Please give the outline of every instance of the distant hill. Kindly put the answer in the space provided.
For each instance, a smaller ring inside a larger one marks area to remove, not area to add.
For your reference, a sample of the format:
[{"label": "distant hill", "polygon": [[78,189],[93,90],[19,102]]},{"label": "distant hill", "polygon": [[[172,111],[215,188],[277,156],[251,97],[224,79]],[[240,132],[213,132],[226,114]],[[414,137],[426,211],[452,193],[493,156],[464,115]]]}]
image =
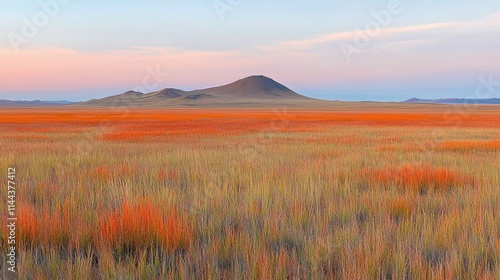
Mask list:
[{"label": "distant hill", "polygon": [[77,104],[83,106],[117,106],[124,105],[142,107],[187,106],[216,107],[261,107],[267,105],[278,105],[276,104],[288,105],[297,104],[301,102],[305,104],[312,102],[317,103],[322,101],[304,96],[297,93],[270,78],[263,76],[251,76],[223,86],[197,90],[187,91],[171,88],[167,88],[162,90],[149,93],[143,93],[132,91],[100,99],[96,99]]},{"label": "distant hill", "polygon": [[0,106],[15,106],[13,107],[26,106],[30,107],[33,106],[54,106],[67,105],[74,104],[74,102],[66,101],[42,101],[38,100],[30,101],[26,101],[16,100],[18,101],[6,100],[0,99]]},{"label": "distant hill", "polygon": [[424,99],[412,98],[403,102],[410,103],[425,103],[446,104],[500,104],[500,98],[482,99],[461,99],[457,98],[437,99]]}]

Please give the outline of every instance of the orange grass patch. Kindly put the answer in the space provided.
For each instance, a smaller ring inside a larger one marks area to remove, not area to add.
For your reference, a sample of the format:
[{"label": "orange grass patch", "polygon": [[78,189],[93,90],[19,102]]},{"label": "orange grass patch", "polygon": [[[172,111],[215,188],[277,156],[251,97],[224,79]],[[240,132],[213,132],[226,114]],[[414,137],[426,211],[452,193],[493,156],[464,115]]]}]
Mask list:
[{"label": "orange grass patch", "polygon": [[19,229],[19,239],[22,244],[28,245],[32,245],[35,243],[37,236],[40,232],[40,227],[38,219],[35,214],[36,213],[32,205],[28,204],[21,204],[18,209],[18,220],[17,222],[19,226],[18,231]]},{"label": "orange grass patch", "polygon": [[52,210],[46,208],[41,210],[37,209],[31,204],[20,203],[18,214],[18,234],[21,245],[31,247],[38,245],[47,245],[59,247],[80,248],[94,244],[106,248],[114,248],[131,250],[158,245],[169,251],[173,251],[181,249],[187,249],[193,238],[193,231],[191,225],[185,221],[175,209],[171,210],[168,215],[163,215],[161,211],[149,202],[142,204],[132,204],[126,203],[118,210],[102,214],[97,224],[98,230],[94,232],[95,222],[83,223],[81,218],[70,211],[68,201]]},{"label": "orange grass patch", "polygon": [[102,167],[97,167],[95,170],[98,178],[103,180],[111,178],[111,173],[109,169],[109,168],[100,166]]},{"label": "orange grass patch", "polygon": [[154,245],[160,245],[170,251],[182,249],[187,249],[193,238],[192,226],[181,218],[177,210],[172,209],[168,215],[164,216],[160,210],[156,208],[149,202],[142,204],[130,204],[125,202],[121,208],[117,210],[103,215],[99,221],[99,237],[102,246],[123,249],[133,250],[138,248],[142,248]]},{"label": "orange grass patch", "polygon": [[476,141],[470,140],[468,141],[449,141],[441,143],[438,147],[439,150],[448,151],[500,151],[500,141],[496,140],[488,141]]},{"label": "orange grass patch", "polygon": [[[252,132],[272,132],[276,131],[297,132],[324,131],[325,127],[334,126],[376,126],[435,127],[500,127],[500,114],[489,112],[475,112],[456,121],[445,114],[436,112],[422,113],[390,111],[368,112],[292,110],[281,112],[276,112],[270,109],[265,110],[247,109],[234,110],[229,109],[165,110],[132,110],[128,112],[109,112],[105,110],[35,110],[6,109],[0,112],[0,124],[5,132],[39,132],[70,133],[90,131],[98,131],[98,139],[109,141],[137,141],[149,138],[198,135],[236,135]],[[360,140],[355,137],[347,137],[343,139],[336,139],[346,143],[356,142]]]},{"label": "orange grass patch", "polygon": [[420,192],[430,190],[446,190],[458,187],[470,186],[475,183],[475,180],[467,176],[461,175],[456,171],[454,170],[443,168],[434,168],[427,164],[419,165],[406,164],[399,167],[389,167],[381,169],[376,169],[366,168],[361,172],[368,186],[373,184],[386,186],[395,185],[402,188],[420,191]]},{"label": "orange grass patch", "polygon": [[163,168],[160,168],[158,171],[158,179],[160,180],[164,180],[168,179],[175,180],[180,178],[181,174],[181,172],[177,170],[173,170],[173,169],[167,171]]},{"label": "orange grass patch", "polygon": [[389,202],[389,211],[392,217],[393,217],[398,220],[403,218],[407,218],[411,216],[413,212],[413,204],[411,200],[403,197],[396,197],[398,198],[390,199]]},{"label": "orange grass patch", "polygon": [[[64,205],[59,205],[53,211],[47,208],[43,209],[36,209],[32,204],[20,204],[18,215],[19,235],[20,243],[24,246],[31,246],[41,244],[56,246],[64,246],[77,247],[82,244],[81,239],[85,231],[82,228],[81,218],[72,215],[69,208],[69,203],[67,200]],[[74,229],[80,229],[78,233],[74,233]]]},{"label": "orange grass patch", "polygon": [[321,137],[317,137],[313,138],[309,137],[305,139],[305,142],[311,143],[324,144],[360,144],[367,141],[365,138],[362,138],[356,135],[345,135],[347,136],[327,137],[323,136]]}]

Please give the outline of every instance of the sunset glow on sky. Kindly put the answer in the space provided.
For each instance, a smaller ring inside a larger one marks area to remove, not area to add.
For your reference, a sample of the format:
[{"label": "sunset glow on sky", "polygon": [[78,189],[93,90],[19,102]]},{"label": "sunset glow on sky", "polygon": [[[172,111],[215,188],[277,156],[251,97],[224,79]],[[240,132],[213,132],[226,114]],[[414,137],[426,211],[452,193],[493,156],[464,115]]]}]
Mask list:
[{"label": "sunset glow on sky", "polygon": [[156,90],[167,87],[193,89],[222,85],[253,74],[266,75],[305,95],[326,99],[398,101],[411,98],[471,97],[479,77],[491,75],[500,83],[500,5],[499,1],[396,1],[311,1],[215,1],[209,0],[185,1],[124,1],[109,3],[94,1],[1,1],[0,47],[0,99],[29,100],[35,99],[80,101],[117,94],[132,89]]}]

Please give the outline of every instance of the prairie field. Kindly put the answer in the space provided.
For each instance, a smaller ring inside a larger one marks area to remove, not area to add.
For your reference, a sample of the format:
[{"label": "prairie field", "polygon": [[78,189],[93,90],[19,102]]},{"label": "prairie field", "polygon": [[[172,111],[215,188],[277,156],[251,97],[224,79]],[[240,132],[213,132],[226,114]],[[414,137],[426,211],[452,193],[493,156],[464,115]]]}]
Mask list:
[{"label": "prairie field", "polygon": [[[500,279],[500,107],[485,106],[466,111],[450,111],[451,106],[420,105],[409,108],[325,108],[315,111],[311,109],[224,109],[118,110],[49,108],[45,109],[1,109],[0,114],[0,150],[1,198],[7,198],[7,169],[16,167],[17,265],[19,279]],[[0,278],[7,278],[6,263],[8,228],[1,226]],[[0,203],[2,225],[7,218],[7,203]]]}]

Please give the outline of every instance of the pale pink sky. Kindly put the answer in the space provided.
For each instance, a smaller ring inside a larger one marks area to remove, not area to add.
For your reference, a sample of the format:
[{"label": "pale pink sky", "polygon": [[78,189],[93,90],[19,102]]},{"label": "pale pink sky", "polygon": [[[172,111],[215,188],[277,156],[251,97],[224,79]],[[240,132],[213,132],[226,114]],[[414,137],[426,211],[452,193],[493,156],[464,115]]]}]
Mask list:
[{"label": "pale pink sky", "polygon": [[[166,87],[191,89],[221,85],[249,75],[260,74],[266,75],[290,87],[299,89],[358,88],[388,88],[409,87],[426,83],[437,88],[448,86],[452,87],[469,86],[476,80],[478,75],[499,74],[500,54],[498,50],[500,33],[500,14],[492,14],[486,17],[467,21],[447,22],[384,28],[370,40],[370,44],[354,55],[347,61],[340,47],[342,43],[352,44],[359,31],[339,32],[283,41],[234,50],[189,51],[176,48],[146,47],[134,47],[127,50],[82,51],[50,46],[39,46],[27,47],[17,53],[9,48],[0,48],[0,60],[5,67],[0,67],[0,94],[12,96],[19,92],[20,100],[25,92],[41,99],[49,92],[109,90],[109,94],[116,94],[133,88],[151,91]],[[152,79],[150,71],[158,68],[163,73],[159,79]],[[64,99],[81,100],[86,98],[81,96],[69,96]]]}]

